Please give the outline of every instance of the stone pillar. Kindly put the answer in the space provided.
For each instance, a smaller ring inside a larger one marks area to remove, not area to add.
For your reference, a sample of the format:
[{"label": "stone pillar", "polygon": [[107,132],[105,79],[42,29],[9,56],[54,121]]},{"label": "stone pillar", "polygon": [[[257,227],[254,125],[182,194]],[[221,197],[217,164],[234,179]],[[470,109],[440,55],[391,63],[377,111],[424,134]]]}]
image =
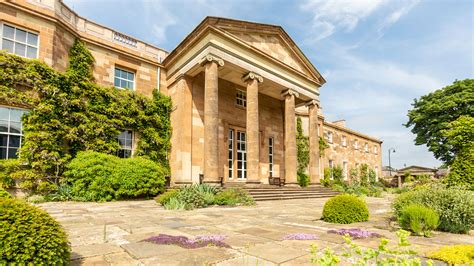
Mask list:
[{"label": "stone pillar", "polygon": [[260,157],[259,124],[259,114],[258,91],[258,83],[264,81],[262,77],[252,72],[250,72],[242,77],[247,84],[247,93],[246,91],[247,98],[246,115],[247,155],[247,183],[256,184],[260,184],[260,174],[259,161]]},{"label": "stone pillar", "polygon": [[285,130],[284,134],[285,146],[284,154],[285,166],[285,180],[286,184],[291,185],[297,185],[297,159],[296,136],[296,128],[295,105],[295,98],[300,95],[296,92],[289,89],[282,93],[285,103],[285,112],[284,116]]},{"label": "stone pillar", "polygon": [[204,104],[204,169],[203,173],[204,177],[203,183],[210,183],[219,184],[219,153],[218,130],[219,126],[218,119],[218,67],[224,65],[223,60],[210,54],[201,59],[200,64],[204,66],[205,73],[204,88],[205,97]]},{"label": "stone pillar", "polygon": [[310,184],[313,185],[320,183],[320,177],[319,170],[320,166],[319,144],[318,121],[318,113],[319,105],[316,100],[312,100],[306,103],[307,108],[308,106],[309,118],[309,162],[309,168]]}]

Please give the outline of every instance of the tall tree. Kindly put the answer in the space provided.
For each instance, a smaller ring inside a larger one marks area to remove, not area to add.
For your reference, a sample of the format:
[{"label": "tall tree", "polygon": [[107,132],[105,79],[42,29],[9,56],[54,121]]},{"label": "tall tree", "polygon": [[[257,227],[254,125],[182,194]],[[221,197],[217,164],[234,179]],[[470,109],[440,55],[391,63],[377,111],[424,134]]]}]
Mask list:
[{"label": "tall tree", "polygon": [[430,151],[433,152],[434,156],[450,165],[453,161],[460,149],[454,147],[449,141],[450,137],[442,133],[450,128],[450,123],[464,115],[474,117],[474,79],[466,79],[461,81],[456,81],[451,85],[443,88],[414,100],[413,109],[409,110],[408,115],[409,121],[404,125],[407,127],[412,127],[411,131],[416,135],[415,142],[416,145],[426,144]]}]

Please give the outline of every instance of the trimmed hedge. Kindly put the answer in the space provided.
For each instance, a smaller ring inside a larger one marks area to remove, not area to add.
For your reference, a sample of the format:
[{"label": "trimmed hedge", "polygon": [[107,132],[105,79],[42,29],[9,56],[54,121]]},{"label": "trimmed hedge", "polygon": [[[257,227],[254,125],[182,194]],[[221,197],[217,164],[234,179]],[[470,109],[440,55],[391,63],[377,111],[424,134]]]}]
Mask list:
[{"label": "trimmed hedge", "polygon": [[71,251],[67,240],[67,236],[62,227],[46,212],[21,200],[0,198],[0,265],[13,263],[40,265],[68,265]]},{"label": "trimmed hedge", "polygon": [[333,223],[346,224],[367,221],[369,217],[369,211],[365,201],[355,196],[351,195],[343,194],[345,195],[339,195],[332,198],[327,201],[324,206],[323,211],[322,219],[327,222]]},{"label": "trimmed hedge", "polygon": [[394,201],[393,206],[396,217],[400,217],[403,208],[413,203],[422,205],[436,211],[440,217],[440,223],[437,230],[455,233],[467,233],[474,225],[474,191],[463,190],[456,188],[447,188],[440,186],[433,186],[400,194]]},{"label": "trimmed hedge", "polygon": [[157,195],[164,189],[166,169],[155,162],[145,158],[141,157],[122,159],[115,156],[91,151],[79,152],[76,157],[67,166],[67,171],[64,173],[67,183],[71,185],[71,192],[74,199],[86,201],[106,201],[142,197],[148,197]]}]

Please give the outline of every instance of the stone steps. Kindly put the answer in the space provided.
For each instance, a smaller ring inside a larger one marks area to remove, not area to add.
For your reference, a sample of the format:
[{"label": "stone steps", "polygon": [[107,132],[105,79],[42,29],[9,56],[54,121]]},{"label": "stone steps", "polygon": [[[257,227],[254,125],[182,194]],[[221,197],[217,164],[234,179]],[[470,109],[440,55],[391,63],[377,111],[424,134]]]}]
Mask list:
[{"label": "stone steps", "polygon": [[340,194],[328,188],[320,186],[305,188],[291,187],[276,187],[254,188],[244,188],[254,199],[256,201],[281,200],[292,199],[322,198],[327,198]]}]

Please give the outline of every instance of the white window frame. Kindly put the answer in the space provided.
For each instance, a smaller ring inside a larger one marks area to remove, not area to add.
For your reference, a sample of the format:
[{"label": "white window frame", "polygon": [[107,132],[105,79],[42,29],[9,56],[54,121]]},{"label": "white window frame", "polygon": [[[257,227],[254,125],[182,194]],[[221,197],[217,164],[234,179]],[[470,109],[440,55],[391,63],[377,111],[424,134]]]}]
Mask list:
[{"label": "white window frame", "polygon": [[236,100],[235,104],[240,107],[242,108],[246,108],[247,106],[247,102],[246,91],[240,90],[241,89],[236,89]]},{"label": "white window frame", "polygon": [[346,136],[342,136],[341,142],[343,147],[347,147],[347,137]]},{"label": "white window frame", "polygon": [[231,128],[230,128],[228,134],[229,132],[228,143],[228,179],[233,179],[234,173],[234,154],[235,134],[235,130]]},{"label": "white window frame", "polygon": [[[119,66],[115,65],[114,68],[114,79],[113,83],[115,88],[119,89],[130,90],[134,91],[136,86],[136,78],[137,80],[136,70],[135,72],[132,70],[128,70]],[[132,82],[133,86],[132,89],[115,86],[115,79],[124,80],[122,81]],[[117,69],[124,72],[131,73],[133,74],[134,81],[131,80],[116,76],[116,71]]]},{"label": "white window frame", "polygon": [[329,158],[328,163],[330,170],[330,178],[332,181],[333,177],[333,172],[334,164],[334,160],[330,159]]},{"label": "white window frame", "polygon": [[333,143],[333,133],[330,131],[328,131],[327,134],[327,139],[329,143]]},{"label": "white window frame", "polygon": [[358,140],[354,140],[354,149],[358,150],[359,148]]},{"label": "white window frame", "polygon": [[[0,23],[0,49],[3,50],[3,42],[4,38],[9,40],[13,42],[14,43],[13,52],[9,54],[13,54],[19,56],[23,58],[32,59],[38,59],[39,57],[40,41],[40,35],[38,32],[34,31],[8,23]],[[16,40],[14,35],[14,39],[11,39],[3,36],[4,29],[4,25],[6,25],[10,27],[12,27],[16,30],[17,29],[24,31],[31,34],[35,34],[37,37],[37,42],[36,46]],[[17,55],[15,52],[15,44],[17,43],[23,44],[26,46],[25,51],[25,56]],[[31,58],[26,56],[27,54],[27,48],[29,46],[35,48],[36,48],[36,54],[35,58]]]},{"label": "white window frame", "polygon": [[369,150],[369,145],[370,144],[366,143],[365,142],[364,147],[365,152],[367,152],[368,154]]},{"label": "white window frame", "polygon": [[[130,148],[125,147],[127,146],[122,146],[120,143],[119,138],[120,140],[120,136],[121,135],[117,136],[117,140],[120,146],[120,148],[117,152],[117,156],[119,156],[119,151],[122,150],[129,150],[130,152],[130,157],[122,157],[125,158],[131,158],[133,155],[134,137],[134,132],[131,130],[123,130],[120,134],[125,131],[130,131],[131,133],[131,143]],[[129,139],[125,138],[124,138],[125,141]],[[121,156],[120,158],[122,158]]]},{"label": "white window frame", "polygon": [[378,154],[378,148],[375,144],[373,150],[374,154]]},{"label": "white window frame", "polygon": [[348,178],[348,163],[347,161],[343,161],[343,172],[344,180],[347,180]]},{"label": "white window frame", "polygon": [[272,137],[270,137],[269,140],[269,174],[270,177],[273,177],[273,173],[274,173],[273,169],[274,165],[274,138]]},{"label": "white window frame", "polygon": [[[10,140],[10,136],[19,136],[20,138],[19,146],[13,148],[17,148],[17,153],[19,148],[21,148],[23,141],[23,123],[20,118],[20,121],[13,121],[16,122],[20,122],[20,133],[2,132],[0,132],[0,134],[5,135],[7,135],[7,141],[6,146],[1,146],[2,148],[6,148],[6,157],[4,158],[0,158],[1,159],[17,158],[17,156],[15,157],[9,157],[9,152],[10,146],[9,144]],[[9,111],[7,123],[7,128],[9,128],[12,121],[11,120],[11,111],[12,109],[21,111],[28,112],[29,110],[21,108],[12,107],[8,106],[1,106],[0,104],[0,108],[8,109]]]},{"label": "white window frame", "polygon": [[[237,163],[237,179],[240,180],[246,180],[247,178],[247,136],[245,131],[236,131],[237,148],[237,159],[236,157]],[[238,158],[239,152],[241,155],[241,159]],[[239,169],[238,163],[241,162],[241,166]],[[244,148],[241,147],[243,146]]]}]

